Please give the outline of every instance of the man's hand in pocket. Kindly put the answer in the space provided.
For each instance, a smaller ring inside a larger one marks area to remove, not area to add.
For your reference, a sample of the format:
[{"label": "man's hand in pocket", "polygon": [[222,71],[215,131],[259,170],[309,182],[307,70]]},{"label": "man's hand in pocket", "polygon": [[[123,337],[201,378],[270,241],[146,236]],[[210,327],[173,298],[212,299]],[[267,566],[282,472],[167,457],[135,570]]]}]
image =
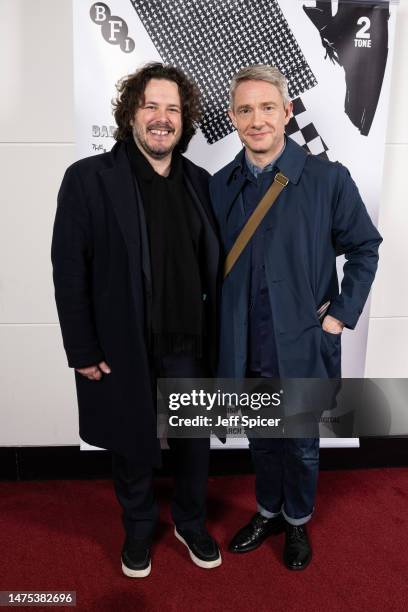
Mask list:
[{"label": "man's hand in pocket", "polygon": [[323,320],[322,325],[323,330],[329,333],[335,334],[339,334],[343,332],[344,324],[340,321],[333,317],[327,314]]}]

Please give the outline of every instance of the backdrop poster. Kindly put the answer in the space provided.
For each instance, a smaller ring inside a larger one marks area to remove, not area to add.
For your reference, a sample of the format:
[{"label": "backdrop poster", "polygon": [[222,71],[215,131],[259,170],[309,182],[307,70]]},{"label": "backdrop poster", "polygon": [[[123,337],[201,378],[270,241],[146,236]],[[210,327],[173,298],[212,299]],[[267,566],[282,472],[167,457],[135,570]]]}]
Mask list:
[{"label": "backdrop poster", "polygon": [[[204,114],[199,131],[191,142],[186,156],[213,173],[231,160],[240,149],[241,144],[227,116],[229,81],[241,66],[257,63],[275,64],[288,78],[290,95],[294,103],[294,113],[286,132],[311,153],[339,161],[349,168],[372,218],[377,222],[381,187],[395,25],[398,1],[372,0],[188,0],[107,0],[103,3],[90,0],[73,0],[75,112],[77,159],[110,150],[114,143],[112,135],[115,128],[111,110],[117,80],[149,61],[155,60],[178,65],[196,81],[203,95]],[[343,336],[343,377],[364,377],[369,305],[368,302],[355,331],[345,330]],[[339,276],[344,262],[339,258]],[[357,443],[342,439],[344,445]]]}]

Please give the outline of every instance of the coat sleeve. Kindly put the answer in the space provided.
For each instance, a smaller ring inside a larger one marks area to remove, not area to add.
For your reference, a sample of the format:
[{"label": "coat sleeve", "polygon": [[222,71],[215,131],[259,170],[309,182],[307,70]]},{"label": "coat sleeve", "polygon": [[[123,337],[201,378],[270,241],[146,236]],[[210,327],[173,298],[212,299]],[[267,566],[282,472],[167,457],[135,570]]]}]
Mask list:
[{"label": "coat sleeve", "polygon": [[90,233],[90,217],[84,192],[81,186],[77,168],[74,164],[67,171],[63,179],[58,196],[57,208],[53,232],[51,254],[56,303],[64,344],[69,366],[75,368],[85,367],[99,363],[104,357],[98,341],[93,313],[91,293],[92,253],[92,243]]},{"label": "coat sleeve", "polygon": [[345,254],[344,276],[342,281],[340,294],[333,300],[327,313],[344,323],[347,328],[354,329],[365,304],[376,273],[378,261],[378,251],[382,238],[372,222],[360,195],[357,187],[346,168],[339,163],[340,185],[339,196],[335,207],[333,217],[332,234],[337,256]]}]

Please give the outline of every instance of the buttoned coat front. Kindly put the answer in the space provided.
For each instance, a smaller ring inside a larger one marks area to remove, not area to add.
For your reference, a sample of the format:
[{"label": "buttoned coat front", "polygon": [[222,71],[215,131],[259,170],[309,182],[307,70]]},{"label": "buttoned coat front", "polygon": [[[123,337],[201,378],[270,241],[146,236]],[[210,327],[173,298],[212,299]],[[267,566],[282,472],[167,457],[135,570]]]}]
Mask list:
[{"label": "buttoned coat front", "polygon": [[[257,231],[264,233],[264,265],[273,319],[280,376],[284,378],[337,378],[341,376],[341,336],[324,332],[316,311],[321,305],[330,300],[329,314],[343,322],[350,329],[354,328],[362,311],[375,275],[378,259],[378,249],[382,239],[372,222],[355,184],[346,168],[338,162],[334,163],[311,155],[291,139],[287,137],[285,150],[275,165],[290,181],[267,214]],[[244,377],[246,372],[250,269],[250,248],[248,245],[223,284],[221,305],[219,377]],[[245,151],[241,151],[231,163],[215,174],[210,183],[210,192],[224,250],[227,254],[242,228],[245,214],[242,193],[244,179],[241,168]],[[345,254],[344,276],[340,291],[336,268],[336,257]]]},{"label": "buttoned coat front", "polygon": [[[56,300],[65,349],[70,367],[81,368],[106,361],[112,370],[99,381],[91,381],[76,372],[80,435],[88,443],[115,451],[142,465],[160,465],[160,449],[157,437],[155,396],[146,333],[150,311],[152,283],[147,233],[140,193],[129,164],[124,143],[117,143],[110,152],[80,160],[67,169],[60,189],[52,243],[52,257]],[[208,350],[215,364],[216,345],[216,300],[219,254],[219,245],[209,199],[207,172],[183,157],[184,181],[202,221],[203,258],[205,262],[202,280],[208,326]]]}]

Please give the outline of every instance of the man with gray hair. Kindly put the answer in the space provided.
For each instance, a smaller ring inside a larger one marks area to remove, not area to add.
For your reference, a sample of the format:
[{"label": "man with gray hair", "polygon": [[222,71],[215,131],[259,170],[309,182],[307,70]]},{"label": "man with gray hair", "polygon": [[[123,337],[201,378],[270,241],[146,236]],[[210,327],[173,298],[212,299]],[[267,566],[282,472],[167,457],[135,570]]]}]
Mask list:
[{"label": "man with gray hair", "polygon": [[[344,327],[354,329],[361,313],[376,272],[381,237],[371,221],[355,184],[345,166],[309,154],[284,133],[292,112],[286,79],[276,68],[264,64],[242,68],[231,82],[229,116],[244,146],[233,161],[211,178],[210,190],[226,258],[221,308],[219,376],[227,378],[341,378],[341,334]],[[230,543],[230,552],[243,553],[257,549],[269,535],[285,531],[284,563],[290,570],[302,570],[309,564],[312,554],[306,528],[314,509],[318,476],[319,439],[315,437],[268,438],[264,435],[248,437],[255,470],[257,511],[248,524],[238,531]],[[343,254],[346,258],[343,280],[339,291],[335,257]]]}]

